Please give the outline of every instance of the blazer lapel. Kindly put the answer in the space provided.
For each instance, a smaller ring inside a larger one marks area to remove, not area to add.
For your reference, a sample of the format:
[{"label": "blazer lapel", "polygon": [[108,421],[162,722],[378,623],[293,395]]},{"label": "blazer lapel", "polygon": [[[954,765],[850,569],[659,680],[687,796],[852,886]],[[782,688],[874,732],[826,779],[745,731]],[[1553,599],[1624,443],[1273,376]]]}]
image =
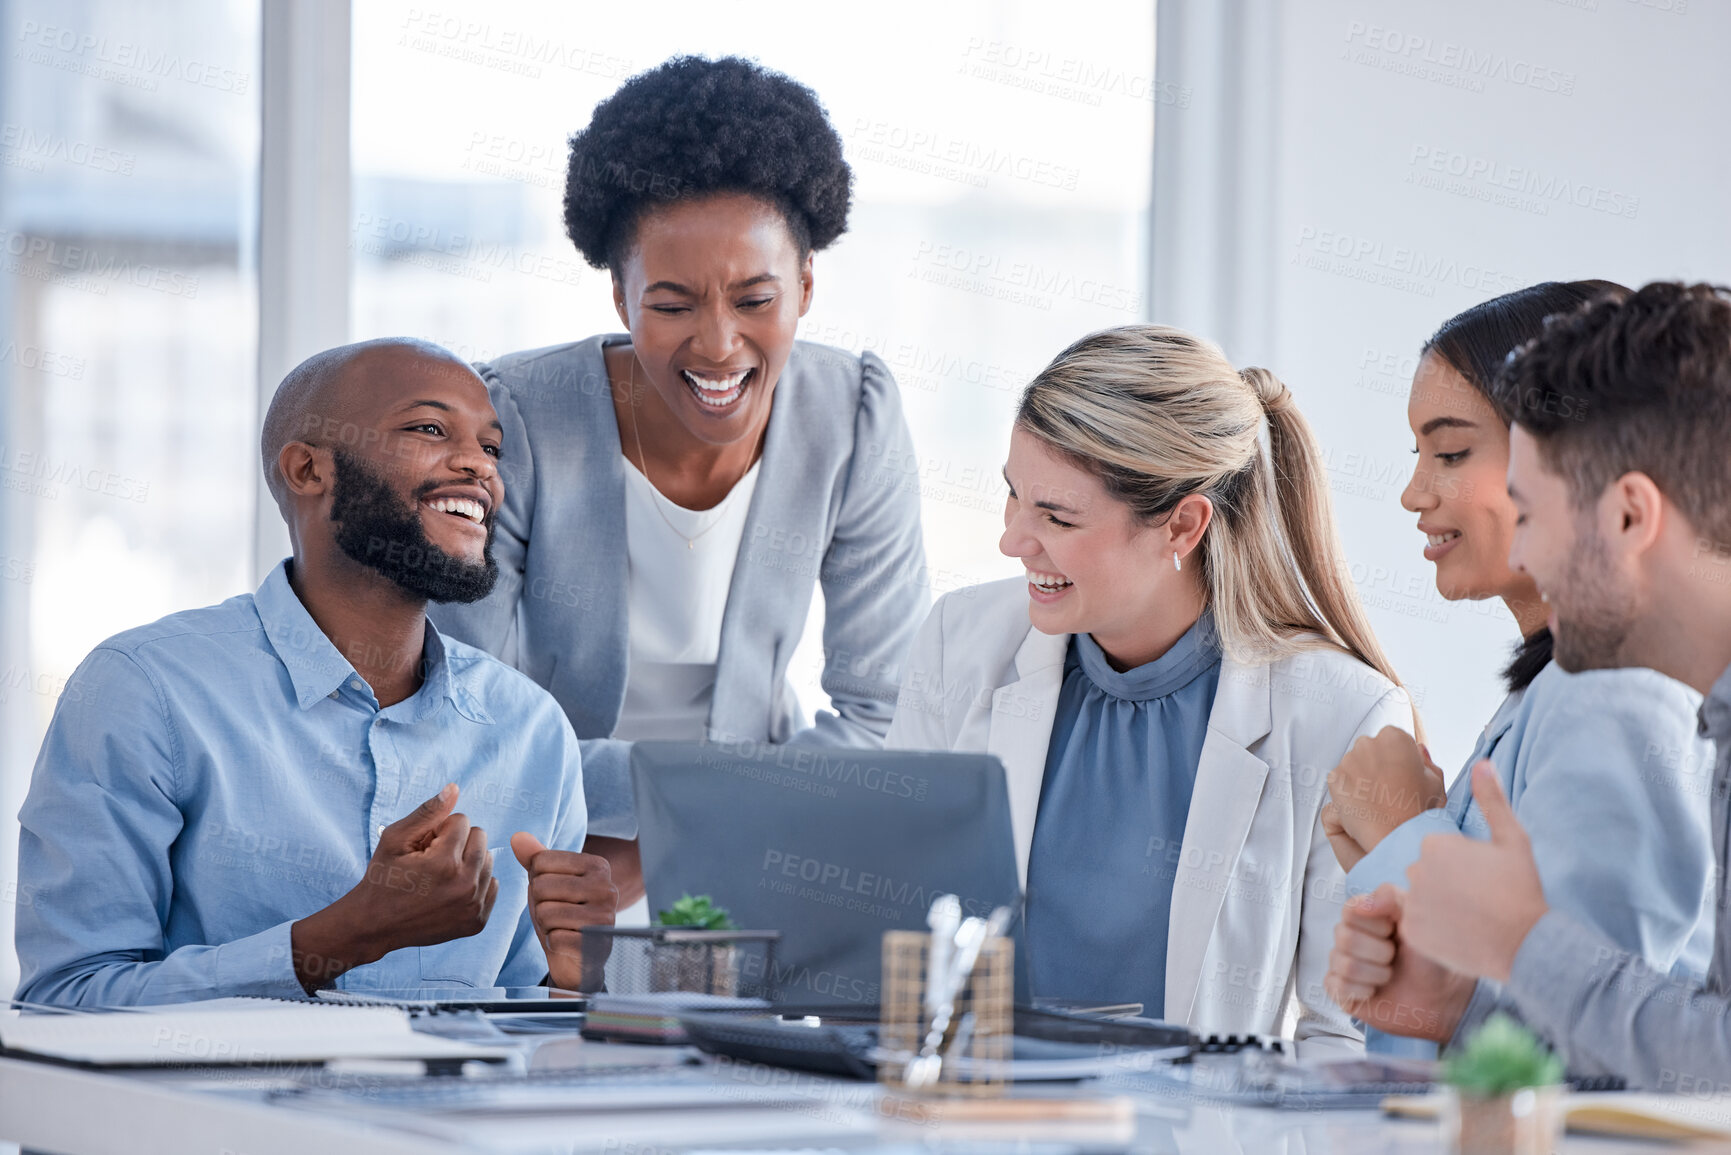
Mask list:
[{"label": "blazer lapel", "polygon": [[[826,497],[831,487],[823,474],[848,457],[853,448],[838,441],[834,421],[810,411],[813,402],[801,385],[803,355],[791,358],[777,384],[758,465],[759,472],[725,602],[708,734],[712,740],[784,741],[791,735],[771,732],[782,676],[801,635],[794,629],[803,628],[827,549]],[[749,718],[750,728],[741,733],[724,733],[713,724],[721,718],[734,719],[736,730]]]},{"label": "blazer lapel", "polygon": [[999,758],[1005,767],[1019,878],[1024,891],[1048,748],[1062,682],[1064,662],[1071,635],[1049,635],[1031,628],[1014,658],[1015,680],[994,690],[986,750]]},{"label": "blazer lapel", "polygon": [[1247,666],[1223,657],[1219,681],[1201,754],[1178,866],[1175,873],[1169,920],[1164,1019],[1181,1022],[1189,1020],[1202,978],[1202,969],[1238,859],[1260,803],[1269,767],[1247,749],[1271,729],[1271,698],[1268,666]]},{"label": "blazer lapel", "polygon": [[[539,552],[553,579],[545,596],[530,585],[528,615],[556,614],[547,638],[522,638],[519,644],[527,654],[542,649],[549,680],[580,737],[606,737],[612,733],[620,717],[628,674],[629,633],[626,504],[626,465],[605,360],[605,348],[630,339],[620,335],[585,340],[573,362],[576,380],[563,382],[573,399],[568,410],[540,414],[542,445],[555,447],[547,475],[573,478],[573,490],[554,499],[563,516],[543,516],[535,532],[558,543]],[[580,590],[584,598],[581,610],[572,612],[563,599]],[[526,381],[530,388],[544,387],[533,375]],[[534,676],[538,667],[533,663],[525,669]],[[608,543],[608,548],[594,548],[593,543]]]}]

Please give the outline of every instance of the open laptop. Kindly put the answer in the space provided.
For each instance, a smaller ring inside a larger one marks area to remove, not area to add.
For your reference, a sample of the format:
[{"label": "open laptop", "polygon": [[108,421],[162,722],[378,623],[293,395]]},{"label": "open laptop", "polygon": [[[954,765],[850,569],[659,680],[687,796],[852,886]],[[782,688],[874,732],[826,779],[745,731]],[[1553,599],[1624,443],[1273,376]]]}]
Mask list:
[{"label": "open laptop", "polygon": [[[941,893],[957,894],[967,915],[987,916],[999,904],[1021,909],[1004,767],[989,755],[786,746],[636,742],[631,757],[642,864],[651,920],[685,894],[708,895],[744,929],[781,931],[775,963],[776,996],[782,1004],[871,1006],[880,1002],[882,932],[891,929],[926,930],[930,902]],[[1028,1002],[1023,950],[1017,941],[1016,1000]]]}]

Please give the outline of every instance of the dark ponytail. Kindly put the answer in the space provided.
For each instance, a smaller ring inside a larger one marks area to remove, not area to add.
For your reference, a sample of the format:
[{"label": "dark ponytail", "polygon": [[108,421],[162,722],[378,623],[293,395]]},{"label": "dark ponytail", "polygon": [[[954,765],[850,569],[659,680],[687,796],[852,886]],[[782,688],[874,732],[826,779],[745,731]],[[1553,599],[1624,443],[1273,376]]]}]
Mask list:
[{"label": "dark ponytail", "polygon": [[1523,638],[1515,645],[1510,659],[1501,672],[1505,685],[1510,692],[1524,689],[1552,659],[1553,639],[1549,626],[1544,626],[1531,635]]}]

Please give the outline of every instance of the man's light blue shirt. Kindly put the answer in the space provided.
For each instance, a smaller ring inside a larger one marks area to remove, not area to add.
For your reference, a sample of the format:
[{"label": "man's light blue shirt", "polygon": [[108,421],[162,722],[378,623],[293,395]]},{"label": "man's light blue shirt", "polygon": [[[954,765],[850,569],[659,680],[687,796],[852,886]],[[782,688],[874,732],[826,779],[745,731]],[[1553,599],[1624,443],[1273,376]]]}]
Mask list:
[{"label": "man's light blue shirt", "polygon": [[[1490,831],[1471,792],[1470,767],[1482,757],[1492,761],[1516,815],[1528,833],[1547,901],[1639,955],[1661,973],[1700,976],[1708,969],[1714,938],[1713,893],[1714,857],[1708,788],[1715,757],[1714,744],[1698,734],[1699,693],[1651,669],[1625,668],[1566,672],[1552,663],[1545,666],[1525,690],[1510,696],[1487,726],[1465,768],[1452,785],[1446,807],[1426,811],[1394,829],[1346,874],[1349,895],[1368,893],[1385,881],[1406,888],[1405,870],[1418,859],[1423,838],[1435,833],[1461,833],[1487,840]],[[1470,1031],[1496,1001],[1495,983],[1483,982],[1461,1030]],[[1412,1053],[1407,1040],[1367,1037],[1368,1050]]]},{"label": "man's light blue shirt", "polygon": [[[360,881],[382,831],[452,781],[461,791],[456,807],[499,848],[518,830],[533,833],[551,848],[581,850],[586,822],[578,742],[557,702],[529,679],[488,655],[426,627],[422,685],[411,697],[386,708],[319,628],[291,588],[284,562],[252,594],[174,615],[107,640],[80,665],[59,700],[21,812],[16,943],[23,973],[17,998],[38,1003],[126,1006],[239,995],[304,997],[290,957],[290,925],[339,899]],[[526,908],[527,874],[507,848],[493,855],[500,892],[482,933],[429,947],[399,949],[335,980],[350,991],[435,984],[520,985],[542,982],[547,966]]]},{"label": "man's light blue shirt", "polygon": [[1620,948],[1582,918],[1551,907],[1528,932],[1515,957],[1501,1009],[1512,1011],[1562,1054],[1572,1072],[1589,1076],[1615,1075],[1633,1087],[1714,1102],[1717,1116],[1731,1081],[1731,1002],[1726,995],[1731,968],[1731,905],[1727,901],[1727,852],[1731,833],[1731,670],[1714,681],[1700,711],[1700,734],[1715,741],[1717,759],[1705,784],[1709,791],[1717,868],[1712,881],[1718,930],[1706,981],[1656,974],[1636,953]]}]

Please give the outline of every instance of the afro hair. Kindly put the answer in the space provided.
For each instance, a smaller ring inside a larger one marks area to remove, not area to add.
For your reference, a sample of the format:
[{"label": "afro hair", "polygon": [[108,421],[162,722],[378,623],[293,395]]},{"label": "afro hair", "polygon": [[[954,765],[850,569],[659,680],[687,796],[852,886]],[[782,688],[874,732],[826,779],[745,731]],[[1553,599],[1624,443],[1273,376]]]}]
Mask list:
[{"label": "afro hair", "polygon": [[755,195],[779,209],[801,253],[826,247],[845,231],[853,176],[843,156],[842,142],[813,91],[792,79],[739,57],[680,56],[632,78],[596,108],[588,126],[572,136],[563,207],[567,233],[584,259],[595,268],[616,268],[627,255],[643,212],[681,199],[731,192]]}]

